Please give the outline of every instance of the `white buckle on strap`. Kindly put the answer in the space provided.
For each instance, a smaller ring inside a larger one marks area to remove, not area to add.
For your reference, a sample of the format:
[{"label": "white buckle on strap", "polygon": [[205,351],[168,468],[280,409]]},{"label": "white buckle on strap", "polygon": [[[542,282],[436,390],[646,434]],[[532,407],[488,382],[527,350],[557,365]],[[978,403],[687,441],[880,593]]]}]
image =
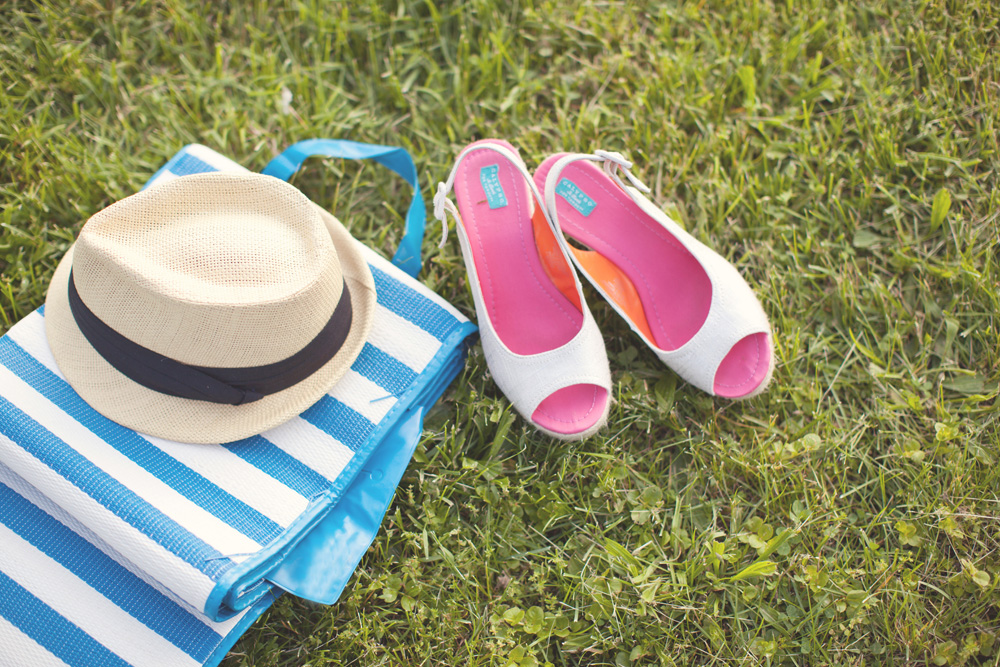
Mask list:
[{"label": "white buckle on strap", "polygon": [[452,188],[451,181],[453,177],[449,177],[449,183],[439,182],[436,194],[433,199],[433,216],[440,221],[442,225],[442,237],[437,247],[443,248],[448,238],[448,231],[447,214],[450,213],[458,222],[459,218],[459,214],[456,207],[449,197],[450,192]]},{"label": "white buckle on strap", "polygon": [[616,172],[620,170],[625,175],[628,180],[636,189],[645,194],[649,194],[652,191],[644,183],[631,173],[632,163],[628,160],[619,152],[606,151],[598,149],[593,153],[604,161],[604,170],[607,175],[621,185],[624,189],[625,185]]}]

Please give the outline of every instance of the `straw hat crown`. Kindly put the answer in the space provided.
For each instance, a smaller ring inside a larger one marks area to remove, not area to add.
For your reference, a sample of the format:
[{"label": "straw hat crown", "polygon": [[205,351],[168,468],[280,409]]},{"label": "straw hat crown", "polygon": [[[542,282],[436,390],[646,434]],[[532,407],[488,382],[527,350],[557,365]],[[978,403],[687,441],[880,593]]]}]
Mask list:
[{"label": "straw hat crown", "polygon": [[116,203],[92,216],[55,272],[46,300],[46,336],[59,369],[76,392],[103,416],[137,431],[177,441],[197,443],[228,442],[263,432],[301,413],[324,395],[348,371],[368,336],[375,308],[375,284],[359,245],[333,216],[315,205],[294,187],[273,177],[240,173],[213,173],[185,176],[155,186]]},{"label": "straw hat crown", "polygon": [[330,318],[343,290],[343,278],[336,250],[315,206],[298,190],[270,177],[251,178],[220,174],[201,177],[212,188],[210,193],[177,181],[120,201],[95,214],[82,229],[74,249],[73,276],[79,295],[91,310],[114,330],[142,346],[183,363],[211,367],[241,367],[265,365],[290,357],[315,337]]}]

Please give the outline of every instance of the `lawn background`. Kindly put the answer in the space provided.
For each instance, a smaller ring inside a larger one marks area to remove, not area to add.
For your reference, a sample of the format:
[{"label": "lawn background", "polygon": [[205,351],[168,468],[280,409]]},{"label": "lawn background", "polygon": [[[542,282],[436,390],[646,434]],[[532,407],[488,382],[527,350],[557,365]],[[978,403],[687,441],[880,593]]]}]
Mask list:
[{"label": "lawn background", "polygon": [[[491,383],[480,348],[427,422],[426,434],[378,537],[338,605],[327,608],[284,597],[239,642],[223,665],[753,665],[1000,664],[998,401],[1000,9],[992,0],[939,1],[706,0],[657,2],[181,2],[16,2],[0,5],[0,301],[3,330],[42,303],[51,273],[86,218],[137,189],[183,144],[200,141],[256,170],[291,141],[320,136],[402,145],[414,154],[427,201],[464,144],[490,135],[512,141],[531,167],[558,150],[621,150],[669,213],[736,264],[758,292],[775,328],[778,366],[771,391],[742,404],[713,399],[676,380],[592,291],[587,294],[607,343],[617,398],[607,431],[579,445],[552,441],[529,429]],[[407,187],[376,167],[317,160],[292,182],[347,223],[356,235],[390,255],[401,234]],[[436,250],[437,222],[429,223],[424,281],[472,316],[473,309],[457,244]]]}]

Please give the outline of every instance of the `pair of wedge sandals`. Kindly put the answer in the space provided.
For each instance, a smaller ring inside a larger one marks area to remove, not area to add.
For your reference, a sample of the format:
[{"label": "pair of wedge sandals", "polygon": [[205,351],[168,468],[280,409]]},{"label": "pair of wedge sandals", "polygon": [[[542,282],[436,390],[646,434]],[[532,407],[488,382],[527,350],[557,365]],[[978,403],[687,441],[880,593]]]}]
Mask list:
[{"label": "pair of wedge sandals", "polygon": [[618,153],[556,154],[543,161],[532,178],[516,149],[505,141],[490,139],[472,143],[460,153],[446,182],[440,183],[434,201],[434,214],[445,226],[447,213],[453,214],[473,296],[486,360],[498,386],[522,416],[546,434],[559,439],[586,439],[606,423],[611,403],[611,376],[603,339],[586,303],[577,271],[583,274],[660,359],[683,379],[712,395],[741,400],[763,392],[775,369],[772,336],[767,317],[753,291],[732,264],[684,231],[644,196],[650,190],[630,173],[631,164]]}]

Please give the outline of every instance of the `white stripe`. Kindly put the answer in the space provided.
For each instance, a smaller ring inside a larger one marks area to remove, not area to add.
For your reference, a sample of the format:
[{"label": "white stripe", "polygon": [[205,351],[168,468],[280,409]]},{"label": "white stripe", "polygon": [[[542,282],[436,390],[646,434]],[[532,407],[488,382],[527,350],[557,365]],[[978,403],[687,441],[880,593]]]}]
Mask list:
[{"label": "white stripe", "polygon": [[377,304],[368,343],[380,349],[418,373],[422,372],[437,353],[441,345],[440,341],[423,329],[379,304]]},{"label": "white stripe", "polygon": [[48,344],[45,330],[44,317],[36,310],[18,322],[15,326],[10,329],[6,335],[9,338],[49,370],[65,381],[65,378],[60,371]]},{"label": "white stripe", "polygon": [[324,477],[332,481],[337,478],[354,455],[353,450],[331,436],[300,417],[296,417],[262,434],[263,437]]},{"label": "white stripe", "polygon": [[201,664],[115,604],[70,571],[5,526],[0,524],[0,542],[5,546],[0,552],[0,568],[22,587],[118,656],[137,667],[163,667]]},{"label": "white stripe", "polygon": [[[161,450],[207,479],[212,483],[254,508],[283,527],[287,527],[308,504],[307,500],[292,490],[221,446],[184,444],[153,437],[146,434],[139,434]],[[45,338],[44,318],[36,311],[17,324],[8,334],[11,339],[48,369],[64,380]]]},{"label": "white stripe", "polygon": [[202,613],[202,610],[193,608],[190,603],[180,598],[157,580],[112,548],[87,527],[28,483],[0,461],[0,481],[26,500],[31,503],[67,528],[81,537],[104,554],[163,595],[180,606],[191,615],[215,630],[217,625]]},{"label": "white stripe", "polygon": [[154,577],[193,608],[202,609],[207,598],[214,587],[214,581],[112,513],[106,508],[63,477],[36,459],[4,435],[0,433],[0,458],[13,473],[28,481],[43,495],[51,499],[59,499],[62,507],[72,509],[73,516],[104,540],[115,551],[132,554],[135,561],[143,563],[149,576]]},{"label": "white stripe", "polygon": [[7,400],[43,426],[66,445],[190,532],[199,539],[224,555],[256,552],[262,546],[184,496],[117,450],[67,414],[7,368],[0,365],[0,385]]},{"label": "white stripe", "polygon": [[359,242],[366,260],[398,281],[411,288],[431,300],[457,319],[463,323],[469,319],[459,311],[451,304],[422,283],[406,274],[389,261],[367,246]]},{"label": "white stripe", "polygon": [[41,646],[15,626],[0,616],[0,667],[68,667],[66,663]]},{"label": "white stripe", "polygon": [[168,183],[181,177],[173,173],[168,170],[162,172],[157,176],[155,180],[150,182],[146,187],[150,187],[156,185]]},{"label": "white stripe", "polygon": [[360,414],[375,424],[379,424],[392,407],[397,403],[396,398],[385,389],[353,370],[349,370],[328,394]]},{"label": "white stripe", "polygon": [[174,442],[143,434],[148,441],[192,470],[200,474],[214,484],[252,507],[277,523],[283,528],[287,528],[308,505],[308,500],[296,492],[220,445],[191,444]]},{"label": "white stripe", "polygon": [[390,260],[384,257],[377,251],[363,243],[356,240],[357,245],[366,262],[385,272],[390,274],[394,278],[398,278],[399,274],[407,275],[392,264]]},{"label": "white stripe", "polygon": [[162,584],[140,568],[117,552],[61,507],[42,494],[0,461],[0,481],[11,489],[72,531],[83,538],[96,548],[167,598],[179,605],[191,616],[211,628],[221,636],[225,636],[235,627],[246,612],[242,612],[231,618],[221,622],[215,622],[205,616],[201,609],[193,609],[189,603],[179,598],[174,592],[167,589]]}]

